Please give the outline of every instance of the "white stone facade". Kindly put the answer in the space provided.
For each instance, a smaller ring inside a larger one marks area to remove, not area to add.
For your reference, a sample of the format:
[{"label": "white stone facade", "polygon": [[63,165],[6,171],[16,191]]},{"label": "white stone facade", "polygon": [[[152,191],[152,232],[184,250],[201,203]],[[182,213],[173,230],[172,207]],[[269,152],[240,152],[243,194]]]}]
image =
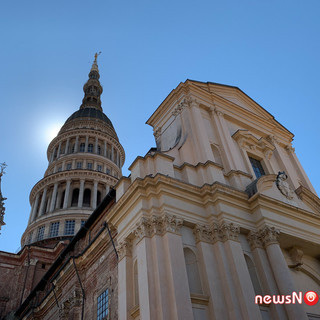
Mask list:
[{"label": "white stone facade", "polygon": [[298,160],[292,147],[292,134],[275,120],[273,116],[237,88],[228,86],[187,80],[172,91],[147,122],[153,127],[158,150],[152,150],[144,157],[137,157],[130,167],[131,175],[120,179],[116,186],[117,204],[107,213],[106,218],[118,231],[117,239],[119,256],[118,273],[118,314],[120,320],[131,319],[182,319],[320,319],[320,305],[310,306],[306,304],[255,304],[255,295],[289,295],[295,292],[315,291],[320,295],[320,263],[318,258],[320,253],[320,201]]}]

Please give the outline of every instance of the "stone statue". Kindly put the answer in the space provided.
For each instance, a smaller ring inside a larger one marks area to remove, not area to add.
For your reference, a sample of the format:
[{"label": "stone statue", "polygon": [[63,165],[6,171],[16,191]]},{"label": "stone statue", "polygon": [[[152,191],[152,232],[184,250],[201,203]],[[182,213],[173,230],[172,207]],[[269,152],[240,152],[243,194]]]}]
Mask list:
[{"label": "stone statue", "polygon": [[287,198],[291,200],[294,196],[294,192],[289,185],[287,181],[286,181],[288,177],[286,173],[283,170],[282,172],[278,172],[278,174],[276,180],[276,184],[281,193]]}]

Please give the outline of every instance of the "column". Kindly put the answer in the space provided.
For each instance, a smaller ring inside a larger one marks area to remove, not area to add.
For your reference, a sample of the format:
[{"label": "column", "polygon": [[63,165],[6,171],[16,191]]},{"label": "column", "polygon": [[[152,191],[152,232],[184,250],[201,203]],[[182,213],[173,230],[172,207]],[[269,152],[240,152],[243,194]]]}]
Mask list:
[{"label": "column", "polygon": [[222,223],[219,227],[218,235],[223,243],[223,248],[230,270],[231,279],[235,288],[235,291],[240,308],[241,314],[243,319],[250,319],[254,320],[258,319],[262,319],[259,307],[254,304],[255,294],[254,290],[243,252],[240,242],[238,240],[238,235],[240,232],[240,227],[231,223]]},{"label": "column", "polygon": [[96,137],[95,140],[95,154],[98,154],[98,137]]},{"label": "column", "polygon": [[94,181],[94,186],[92,200],[92,208],[95,209],[96,209],[97,203],[97,194],[98,182],[96,181]]},{"label": "column", "polygon": [[39,199],[40,196],[39,191],[36,196],[35,200],[33,204],[33,208],[31,216],[31,218],[30,222],[33,222],[35,219],[37,212],[36,212],[38,207]]},{"label": "column", "polygon": [[66,209],[68,207],[68,203],[70,191],[71,180],[67,180],[66,185],[65,194],[63,206],[63,209]]},{"label": "column", "polygon": [[[273,227],[266,226],[265,228],[260,230],[260,236],[265,247],[270,264],[278,287],[281,295],[290,295],[294,292],[297,292],[292,278],[286,262],[281,250],[278,240],[279,234],[281,232]],[[285,304],[284,306],[287,312],[288,317],[293,320],[309,320],[304,309],[303,305],[295,304]]]},{"label": "column", "polygon": [[140,318],[141,320],[158,319],[158,309],[156,305],[156,293],[152,269],[153,271],[152,251],[151,240],[149,236],[150,234],[150,224],[142,218],[142,219],[134,232],[139,241],[136,246],[138,269],[138,278],[139,296]]},{"label": "column", "polygon": [[213,251],[213,238],[212,231],[208,227],[204,226],[196,225],[193,231],[194,235],[195,235],[196,243],[199,255],[200,266],[202,267],[204,277],[203,286],[204,292],[209,293],[210,297],[208,306],[210,314],[210,318],[217,319],[221,318],[221,315],[226,314],[226,310],[228,310],[223,294],[223,287],[221,282],[221,278],[219,272],[218,261],[215,259]]},{"label": "column", "polygon": [[107,185],[105,187],[105,196],[109,193],[110,189],[110,187],[111,186]]},{"label": "column", "polygon": [[234,146],[233,142],[224,119],[223,113],[217,110],[215,110],[212,114],[212,119],[218,135],[219,141],[219,145],[224,147],[220,149],[223,154],[224,164],[227,168],[227,172],[231,170],[236,170],[237,166],[235,165],[234,158],[237,153],[237,151]]},{"label": "column", "polygon": [[219,234],[220,225],[214,224],[211,228],[213,235],[213,247],[214,259],[217,263],[218,270],[221,283],[222,287],[222,292],[224,299],[225,303],[227,306],[228,319],[236,320],[241,319],[246,319],[243,318],[237,292],[236,289],[236,285],[232,277],[232,272],[224,247],[222,240]]},{"label": "column", "polygon": [[60,141],[58,148],[57,154],[57,158],[59,158],[61,149],[61,143]]},{"label": "column", "polygon": [[118,314],[119,320],[124,320],[131,319],[130,311],[133,307],[133,271],[132,266],[131,243],[127,238],[119,243],[119,245],[117,248],[119,258],[118,265]]},{"label": "column", "polygon": [[103,154],[105,158],[107,155],[107,143],[108,142],[104,141],[104,147]]},{"label": "column", "polygon": [[294,165],[300,170],[300,175],[297,176],[301,177],[302,182],[305,184],[305,187],[308,187],[312,193],[313,192],[316,196],[316,192],[311,183],[309,179],[299,161],[295,153],[295,151],[293,147],[289,145],[286,148],[286,149],[290,156]]},{"label": "column", "polygon": [[65,151],[65,152],[63,153],[68,154],[69,146],[70,138],[68,138],[66,142]]},{"label": "column", "polygon": [[86,136],[85,141],[85,152],[88,152],[88,144],[89,136]]},{"label": "column", "polygon": [[190,113],[190,120],[193,133],[194,147],[198,150],[196,162],[200,162],[204,163],[208,160],[214,161],[213,155],[209,141],[207,133],[206,133],[204,121],[199,107],[199,103],[194,100],[193,98],[188,101],[182,102],[189,107]]},{"label": "column", "polygon": [[82,179],[80,181],[79,195],[78,202],[78,206],[79,208],[83,206],[83,202],[84,188],[85,181],[86,180]]},{"label": "column", "polygon": [[79,149],[79,136],[78,135],[76,136],[75,145],[74,152],[77,153]]},{"label": "column", "polygon": [[47,187],[45,187],[43,191],[41,202],[40,207],[39,214],[37,215],[41,216],[44,212],[44,209],[46,208],[44,208],[46,200],[47,191]]},{"label": "column", "polygon": [[57,195],[58,186],[58,182],[57,181],[54,185],[53,192],[52,191],[52,196],[50,206],[50,210],[48,211],[52,212],[54,211]]},{"label": "column", "polygon": [[171,316],[170,319],[194,320],[191,301],[184,255],[182,239],[180,233],[180,229],[183,221],[167,214],[163,218],[163,225],[165,232],[164,237],[163,235],[164,250],[167,262],[167,277],[168,295],[170,303],[169,307]]},{"label": "column", "polygon": [[[247,238],[250,245],[251,250],[256,268],[257,274],[261,283],[263,294],[274,295],[278,295],[279,293],[268,259],[261,240],[259,234],[255,232],[250,232]],[[283,305],[275,304],[269,304],[270,318],[275,320],[279,320],[287,318]]]},{"label": "column", "polygon": [[55,147],[52,152],[51,157],[50,163],[53,162],[54,159]]}]

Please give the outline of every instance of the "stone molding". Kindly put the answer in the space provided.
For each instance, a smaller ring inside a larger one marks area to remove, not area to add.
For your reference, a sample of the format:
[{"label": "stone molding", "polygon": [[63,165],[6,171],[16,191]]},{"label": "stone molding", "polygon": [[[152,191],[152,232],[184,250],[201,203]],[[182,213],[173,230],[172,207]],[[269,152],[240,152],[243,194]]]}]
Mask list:
[{"label": "stone molding", "polygon": [[213,243],[213,233],[210,227],[205,225],[198,225],[198,224],[194,227],[193,232],[193,233],[195,237],[196,243],[201,242]]},{"label": "stone molding", "polygon": [[176,117],[186,108],[198,107],[199,106],[199,102],[195,99],[189,96],[185,98],[175,107],[175,108],[172,113],[173,116]]},{"label": "stone molding", "polygon": [[121,260],[125,257],[130,257],[132,253],[132,244],[130,240],[128,239],[123,239],[125,240],[121,241],[117,247],[118,257],[119,257],[119,261]]}]

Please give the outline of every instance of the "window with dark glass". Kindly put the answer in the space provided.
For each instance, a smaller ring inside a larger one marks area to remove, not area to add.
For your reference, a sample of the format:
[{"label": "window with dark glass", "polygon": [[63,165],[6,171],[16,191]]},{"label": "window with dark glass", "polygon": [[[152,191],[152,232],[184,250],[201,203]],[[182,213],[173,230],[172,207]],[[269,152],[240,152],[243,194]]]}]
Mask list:
[{"label": "window with dark glass", "polygon": [[107,319],[109,312],[109,308],[108,310],[109,304],[108,288],[102,294],[98,296],[97,305],[97,320],[102,320]]},{"label": "window with dark glass", "polygon": [[72,164],[70,163],[68,163],[66,168],[67,170],[71,170],[72,166]]},{"label": "window with dark glass", "polygon": [[265,172],[260,161],[254,158],[249,157],[250,162],[252,166],[254,172],[256,176],[256,178],[260,178],[261,176],[265,175]]},{"label": "window with dark glass", "polygon": [[77,169],[81,169],[82,167],[82,162],[77,162]]},{"label": "window with dark glass", "polygon": [[83,201],[83,207],[90,207],[91,203],[90,205],[91,201],[91,191],[90,189],[86,189],[84,190]]},{"label": "window with dark glass", "polygon": [[93,164],[89,162],[87,164],[87,169],[92,170]]},{"label": "window with dark glass", "polygon": [[88,152],[92,153],[93,151],[93,144],[89,144],[88,147]]},{"label": "window with dark glass", "polygon": [[51,223],[49,232],[49,236],[52,237],[57,237],[59,233],[59,222],[55,222]]},{"label": "window with dark glass", "polygon": [[75,188],[72,193],[72,197],[71,206],[74,207],[78,205],[79,193],[79,189],[77,188]]},{"label": "window with dark glass", "polygon": [[85,143],[81,143],[80,146],[80,152],[85,152]]},{"label": "window with dark glass", "polygon": [[75,220],[66,220],[65,223],[65,235],[73,235],[74,233],[75,224]]},{"label": "window with dark glass", "polygon": [[97,165],[97,171],[101,172],[102,170],[102,165]]},{"label": "window with dark glass", "polygon": [[38,228],[37,241],[43,240],[44,236],[45,226],[42,226]]}]

